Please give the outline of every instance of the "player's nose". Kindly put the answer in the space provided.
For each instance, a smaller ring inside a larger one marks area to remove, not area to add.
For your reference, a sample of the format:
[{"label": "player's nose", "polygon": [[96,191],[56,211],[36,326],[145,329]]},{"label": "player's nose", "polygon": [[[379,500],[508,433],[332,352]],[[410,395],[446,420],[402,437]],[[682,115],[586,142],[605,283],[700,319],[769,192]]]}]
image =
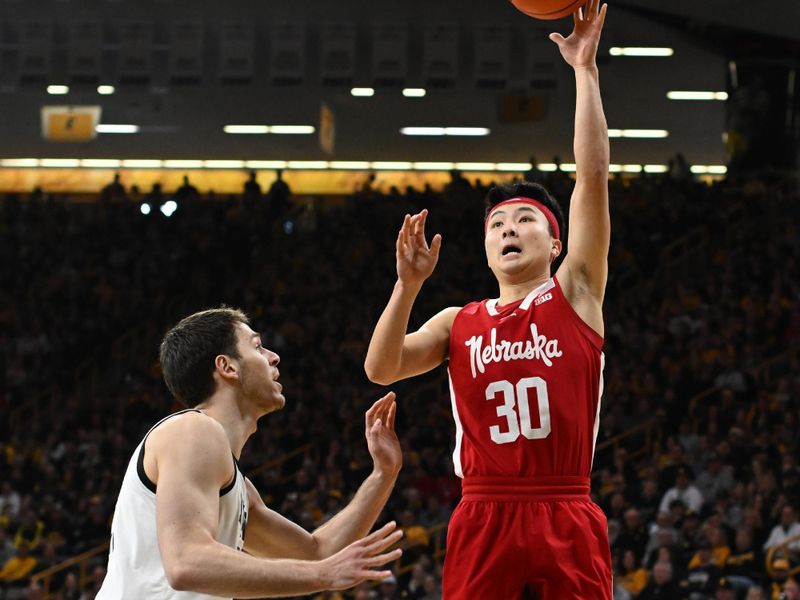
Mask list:
[{"label": "player's nose", "polygon": [[280,361],[280,356],[276,353],[272,351],[269,351],[269,364],[274,367],[278,365]]}]

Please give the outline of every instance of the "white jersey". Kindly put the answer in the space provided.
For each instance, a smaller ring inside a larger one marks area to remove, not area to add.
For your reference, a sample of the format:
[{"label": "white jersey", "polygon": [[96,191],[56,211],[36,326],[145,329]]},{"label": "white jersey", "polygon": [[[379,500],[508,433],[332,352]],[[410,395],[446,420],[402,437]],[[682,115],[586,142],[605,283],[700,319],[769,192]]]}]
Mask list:
[{"label": "white jersey", "polygon": [[[164,418],[151,429],[134,451],[125,474],[113,517],[107,574],[96,600],[142,600],[149,599],[170,600],[219,600],[217,596],[173,590],[167,581],[158,544],[156,525],[156,487],[144,472],[144,445],[148,435],[166,419],[189,411],[182,411]],[[243,550],[248,514],[248,500],[244,477],[232,456],[234,467],[234,480],[220,491],[219,512],[219,524],[216,541],[237,550]]]}]

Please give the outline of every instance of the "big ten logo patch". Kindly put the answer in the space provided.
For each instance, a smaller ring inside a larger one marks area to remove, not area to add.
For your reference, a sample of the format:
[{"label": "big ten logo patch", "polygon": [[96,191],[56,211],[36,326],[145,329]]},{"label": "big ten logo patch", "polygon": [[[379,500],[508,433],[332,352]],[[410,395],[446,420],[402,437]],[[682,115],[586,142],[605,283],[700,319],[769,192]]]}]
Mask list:
[{"label": "big ten logo patch", "polygon": [[547,301],[552,300],[553,296],[551,292],[549,292],[539,296],[535,301],[535,306],[542,304]]}]

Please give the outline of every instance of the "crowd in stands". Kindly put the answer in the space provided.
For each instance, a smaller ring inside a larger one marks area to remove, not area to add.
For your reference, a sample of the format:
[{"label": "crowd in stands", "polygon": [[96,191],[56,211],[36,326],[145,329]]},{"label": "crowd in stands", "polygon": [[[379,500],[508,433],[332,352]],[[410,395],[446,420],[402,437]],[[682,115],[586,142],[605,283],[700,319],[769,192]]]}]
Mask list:
[{"label": "crowd in stands", "polygon": [[[139,201],[166,198],[160,190],[134,195],[120,185],[105,189],[99,202],[78,204],[44,194],[6,196],[0,204],[0,246],[6,265],[0,273],[0,596],[42,598],[41,584],[29,582],[33,574],[105,542],[121,479],[133,448],[152,424],[175,409],[155,367],[158,338],[149,339],[149,350],[118,364],[108,358],[111,341],[144,322],[155,321],[163,331],[183,314],[224,303],[245,308],[267,346],[279,353],[287,408],[265,418],[245,448],[241,463],[271,507],[312,531],[346,504],[371,466],[363,436],[363,411],[383,392],[363,374],[366,345],[395,279],[394,244],[404,214],[429,208],[428,230],[444,235],[440,264],[420,295],[409,326],[415,328],[441,308],[497,295],[482,248],[484,186],[455,175],[444,191],[363,189],[347,199],[291,198],[284,183],[264,194],[253,178],[242,196],[210,199],[183,188],[173,217],[139,212]],[[605,384],[592,493],[608,517],[617,599],[800,599],[791,571],[800,565],[800,542],[770,552],[800,531],[800,381],[797,352],[758,372],[760,364],[800,345],[800,204],[758,189],[700,182],[680,171],[611,180],[612,244],[606,305]],[[438,599],[446,523],[459,498],[461,485],[452,470],[453,424],[441,370],[395,386],[399,400],[397,428],[404,451],[404,468],[380,522],[395,518],[406,531],[403,569],[377,586],[363,585],[349,593],[319,593],[314,599]],[[62,570],[49,584],[59,599],[91,599],[103,580],[105,557],[101,552],[90,565],[90,581],[79,583],[77,570]],[[14,411],[53,383],[63,390],[60,403],[37,421],[13,421]],[[559,172],[530,173],[566,205],[573,180]],[[89,399],[73,373],[87,358],[100,365],[100,381]],[[668,245],[699,230],[699,241],[665,263],[663,252]],[[638,425],[640,430],[617,443],[602,443]],[[289,451],[307,446],[287,461],[276,461]]]}]

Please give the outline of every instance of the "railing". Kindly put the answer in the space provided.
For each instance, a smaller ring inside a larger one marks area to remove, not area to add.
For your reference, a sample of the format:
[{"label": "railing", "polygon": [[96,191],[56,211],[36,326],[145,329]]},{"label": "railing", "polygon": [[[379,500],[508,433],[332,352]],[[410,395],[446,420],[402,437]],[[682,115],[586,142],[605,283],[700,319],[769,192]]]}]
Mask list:
[{"label": "railing", "polygon": [[77,565],[79,570],[79,586],[82,588],[86,585],[90,577],[87,572],[87,568],[89,561],[98,555],[107,551],[110,543],[106,542],[83,553],[73,557],[35,574],[31,578],[31,583],[36,584],[42,584],[44,600],[49,600],[51,592],[50,593],[51,578],[56,574]]},{"label": "railing", "polygon": [[[788,548],[793,545],[800,545],[800,534],[786,539],[786,540],[769,548],[765,557],[766,570],[770,577],[773,577],[774,573],[773,563],[776,555],[786,558],[788,562],[790,556],[797,553]],[[789,572],[789,576],[793,576],[800,573],[800,564],[790,567]]]},{"label": "railing", "polygon": [[[656,418],[652,418],[639,424],[635,425],[597,445],[596,452],[597,453],[612,447],[615,450],[630,437],[643,432],[645,437],[645,444],[640,448],[628,454],[629,459],[635,459],[647,454],[651,453],[654,443],[660,439],[661,433],[660,421]],[[594,478],[596,473],[592,473]]]},{"label": "railing", "polygon": [[[784,371],[786,366],[794,360],[800,360],[800,344],[797,344],[783,352],[766,360],[752,368],[750,372],[759,384],[768,386],[772,383],[775,367],[781,367]],[[689,416],[693,417],[700,402],[721,392],[725,388],[718,386],[714,386],[706,390],[695,396],[689,401],[688,412]]]}]

